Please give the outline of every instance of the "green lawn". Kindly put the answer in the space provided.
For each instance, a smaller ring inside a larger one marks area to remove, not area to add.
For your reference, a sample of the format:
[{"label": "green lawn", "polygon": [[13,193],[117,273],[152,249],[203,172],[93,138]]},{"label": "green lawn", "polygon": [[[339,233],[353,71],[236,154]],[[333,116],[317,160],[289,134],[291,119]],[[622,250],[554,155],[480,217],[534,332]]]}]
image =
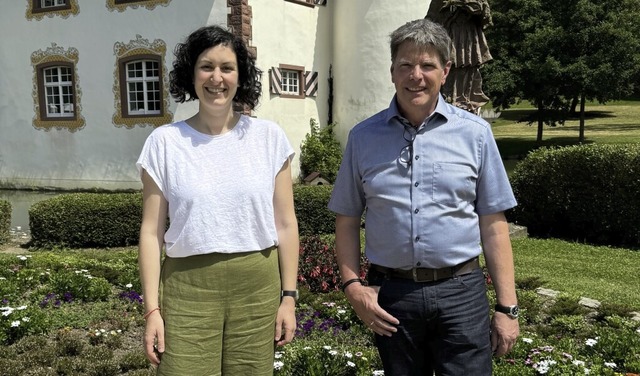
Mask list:
[{"label": "green lawn", "polygon": [[[525,103],[513,108],[501,112],[500,117],[491,121],[494,134],[502,155],[507,160],[522,158],[528,151],[541,146],[558,146],[578,144],[579,126],[579,120],[575,118],[569,119],[564,125],[553,127],[545,125],[543,132],[543,139],[541,144],[536,142],[537,130],[537,124],[530,125],[526,122],[518,122],[526,116],[532,114],[535,110]],[[595,103],[590,103],[586,106],[585,119],[585,143],[640,143],[640,100],[628,100],[626,101],[617,101],[602,105]]]},{"label": "green lawn", "polygon": [[543,287],[566,293],[572,296],[589,298],[608,303],[627,305],[640,312],[640,279],[637,274],[640,269],[640,252],[624,249],[589,245],[552,239],[514,239],[512,243],[514,251],[514,259],[516,271],[516,279],[524,279],[530,277],[538,277],[543,284]]},{"label": "green lawn", "polygon": [[[515,239],[513,244],[517,278],[539,277],[545,287],[577,296],[590,298],[611,303],[620,303],[628,305],[640,311],[640,279],[637,274],[640,269],[640,252],[629,250],[594,246],[557,240],[525,239]],[[492,122],[493,133],[503,156],[506,170],[511,172],[518,162],[528,151],[540,146],[564,145],[573,145],[578,144],[579,123],[577,119],[571,119],[562,126],[551,127],[545,125],[542,145],[536,143],[537,124],[530,125],[517,121],[535,110],[527,103],[521,103],[513,108],[503,111],[500,116]],[[586,106],[585,123],[585,143],[640,143],[640,100],[617,101],[604,105],[590,103]]]}]

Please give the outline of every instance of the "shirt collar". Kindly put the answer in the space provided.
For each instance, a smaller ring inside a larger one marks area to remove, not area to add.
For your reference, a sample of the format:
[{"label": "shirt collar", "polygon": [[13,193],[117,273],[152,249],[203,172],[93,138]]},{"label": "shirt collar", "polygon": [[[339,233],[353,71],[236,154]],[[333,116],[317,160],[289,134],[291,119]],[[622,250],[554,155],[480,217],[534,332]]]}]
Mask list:
[{"label": "shirt collar", "polygon": [[[402,123],[408,123],[408,121],[399,113],[399,109],[397,103],[397,99],[396,95],[394,95],[388,108],[385,119],[387,123],[391,123],[393,119],[396,119]],[[433,113],[429,116],[437,117],[435,116],[440,116],[444,117],[445,121],[448,120],[448,116],[449,112],[447,107],[448,105],[442,95],[440,95]]]}]

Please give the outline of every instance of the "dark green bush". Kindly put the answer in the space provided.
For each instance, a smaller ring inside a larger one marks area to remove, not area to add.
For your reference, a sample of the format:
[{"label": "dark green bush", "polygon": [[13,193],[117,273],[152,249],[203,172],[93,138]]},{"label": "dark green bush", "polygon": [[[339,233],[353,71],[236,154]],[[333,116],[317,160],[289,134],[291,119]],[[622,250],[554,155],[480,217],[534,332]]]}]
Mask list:
[{"label": "dark green bush", "polygon": [[[341,282],[338,265],[335,256],[335,244],[328,242],[317,236],[301,237],[300,246],[300,255],[298,279],[298,285],[308,290],[313,293],[326,293],[340,290]],[[363,254],[360,260],[361,268],[360,277],[364,279],[368,271],[369,266],[369,262]]]},{"label": "dark green bush", "polygon": [[39,247],[55,245],[61,245],[69,247],[111,247],[137,245],[142,214],[142,195],[138,193],[71,193],[57,196],[34,204],[29,211],[30,228],[33,246]]},{"label": "dark green bush", "polygon": [[333,186],[319,185],[310,186],[300,185],[294,187],[294,205],[299,227],[299,232],[301,236],[317,234],[333,234],[335,230],[335,221],[336,215],[327,208]]},{"label": "dark green bush", "polygon": [[[63,246],[75,248],[127,246],[137,244],[142,213],[142,197],[140,193],[70,193],[57,196],[34,204],[29,210],[30,228],[32,238],[31,245],[37,247]],[[335,214],[326,208],[332,191],[332,186],[310,186],[296,185],[294,189],[294,203],[301,235],[320,234],[333,234],[335,230]]]},{"label": "dark green bush", "polygon": [[11,218],[12,210],[11,205],[8,201],[4,200],[0,200],[0,244],[7,242],[10,238],[10,232]]},{"label": "dark green bush", "polygon": [[333,129],[336,124],[329,124],[321,129],[315,119],[310,119],[310,132],[302,142],[301,147],[300,159],[301,179],[303,179],[313,172],[319,172],[321,176],[331,183],[334,183],[342,158],[342,152],[341,145],[334,136]]},{"label": "dark green bush", "polygon": [[527,227],[530,236],[563,238],[597,244],[637,248],[640,242],[640,144],[622,145],[604,145],[594,144],[564,147],[553,149],[544,148],[532,152],[515,167],[511,181],[519,205],[507,213],[509,220]]}]

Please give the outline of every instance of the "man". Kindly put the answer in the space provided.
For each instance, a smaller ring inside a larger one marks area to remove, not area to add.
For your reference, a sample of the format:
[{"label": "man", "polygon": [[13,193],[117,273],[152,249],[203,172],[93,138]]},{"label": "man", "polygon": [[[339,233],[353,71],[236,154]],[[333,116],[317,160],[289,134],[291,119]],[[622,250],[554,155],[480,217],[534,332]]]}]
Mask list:
[{"label": "man", "polygon": [[[388,108],[358,124],[351,131],[329,205],[336,214],[336,252],[345,294],[361,320],[375,332],[377,345],[387,376],[432,375],[491,375],[492,354],[499,356],[509,352],[519,334],[512,251],[504,211],[516,205],[489,123],[476,116],[446,103],[439,93],[450,69],[451,40],[443,27],[426,18],[406,23],[391,34],[391,77],[397,91]],[[482,251],[495,288],[498,306],[491,321],[484,277],[477,258]],[[367,286],[359,278],[360,228],[363,211],[365,215],[365,252],[371,263]]]}]

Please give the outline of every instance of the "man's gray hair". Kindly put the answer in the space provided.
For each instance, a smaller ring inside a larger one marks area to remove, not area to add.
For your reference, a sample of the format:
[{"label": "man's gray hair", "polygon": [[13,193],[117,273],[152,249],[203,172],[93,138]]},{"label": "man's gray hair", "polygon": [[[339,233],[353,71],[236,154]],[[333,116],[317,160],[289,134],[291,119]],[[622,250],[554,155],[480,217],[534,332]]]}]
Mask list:
[{"label": "man's gray hair", "polygon": [[404,41],[411,41],[420,48],[434,47],[439,56],[443,67],[450,60],[452,45],[451,39],[444,27],[428,19],[419,19],[408,22],[391,33],[390,38],[391,56],[392,62],[395,61],[399,47]]}]

